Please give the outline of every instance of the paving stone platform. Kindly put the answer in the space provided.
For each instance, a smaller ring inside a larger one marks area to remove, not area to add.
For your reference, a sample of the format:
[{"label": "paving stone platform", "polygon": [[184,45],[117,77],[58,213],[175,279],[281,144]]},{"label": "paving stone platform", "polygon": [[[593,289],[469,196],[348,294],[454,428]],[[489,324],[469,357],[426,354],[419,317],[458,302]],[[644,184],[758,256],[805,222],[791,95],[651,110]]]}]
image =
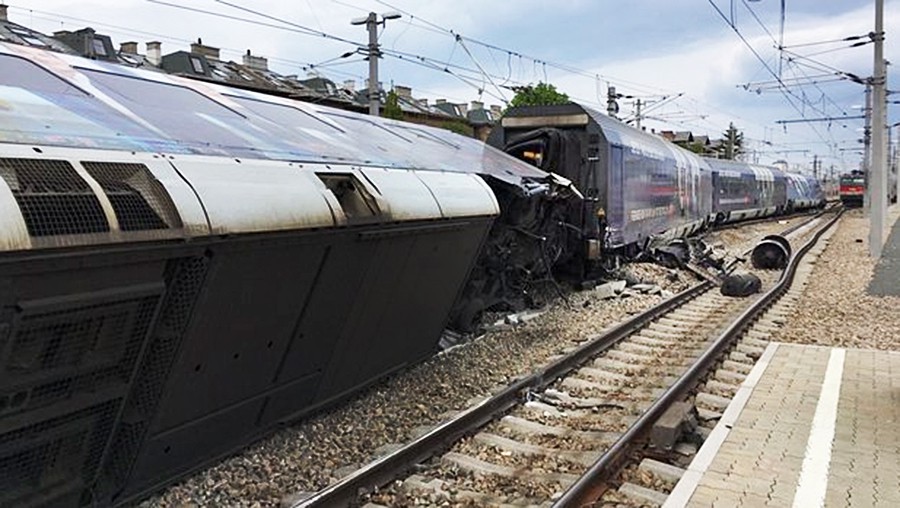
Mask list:
[{"label": "paving stone platform", "polygon": [[900,507],[900,353],[771,343],[665,504],[665,508],[686,507],[754,507],[759,506],[804,507]]}]

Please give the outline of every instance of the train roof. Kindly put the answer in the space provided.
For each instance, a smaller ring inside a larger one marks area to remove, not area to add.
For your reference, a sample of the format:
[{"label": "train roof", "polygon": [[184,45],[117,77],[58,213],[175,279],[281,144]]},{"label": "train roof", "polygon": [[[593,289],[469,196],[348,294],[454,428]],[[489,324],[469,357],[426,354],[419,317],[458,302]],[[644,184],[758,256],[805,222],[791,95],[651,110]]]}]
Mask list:
[{"label": "train roof", "polygon": [[482,174],[518,184],[524,178],[544,178],[548,174],[480,142],[439,128],[401,122],[179,77],[20,46],[0,43],[0,142],[20,144],[180,154],[192,154],[289,161],[345,164]]},{"label": "train roof", "polygon": [[703,170],[709,169],[704,159],[696,154],[667,141],[659,136],[637,129],[588,106],[574,102],[565,104],[544,106],[530,106],[511,108],[507,111],[501,124],[504,127],[528,126],[528,117],[548,120],[548,125],[571,126],[595,124],[609,144],[625,147],[633,152],[649,158],[674,160],[681,167]]},{"label": "train roof", "polygon": [[712,171],[721,174],[727,172],[738,173],[742,175],[752,176],[758,180],[765,181],[771,181],[784,179],[787,174],[775,167],[749,163],[745,162],[725,159],[718,159],[706,158],[707,161]]}]

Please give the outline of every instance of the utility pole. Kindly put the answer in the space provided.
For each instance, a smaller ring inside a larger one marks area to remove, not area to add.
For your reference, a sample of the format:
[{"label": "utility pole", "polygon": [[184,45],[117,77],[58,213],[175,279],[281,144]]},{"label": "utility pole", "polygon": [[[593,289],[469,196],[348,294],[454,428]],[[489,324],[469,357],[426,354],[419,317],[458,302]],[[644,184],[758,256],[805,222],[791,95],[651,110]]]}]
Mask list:
[{"label": "utility pole", "polygon": [[872,128],[872,87],[871,80],[866,81],[864,114],[865,112],[864,142],[863,173],[865,185],[864,190],[864,194],[863,213],[865,218],[869,218],[870,208],[871,156],[871,149],[872,141],[871,136]]},{"label": "utility pole", "polygon": [[[887,126],[888,140],[887,144],[889,153],[888,157],[887,170],[890,175],[894,175],[896,188],[896,195],[898,198],[898,204],[900,204],[900,167],[898,167],[898,154],[899,156],[898,150],[897,141],[892,139],[891,130],[896,127],[900,128],[900,122],[898,122]],[[898,138],[900,138],[900,130],[898,130]],[[890,185],[890,176],[888,179],[888,185]],[[889,202],[887,206],[891,206]]]},{"label": "utility pole", "polygon": [[725,158],[731,160],[735,159],[736,130],[736,129],[731,122],[727,133],[728,135]]},{"label": "utility pole", "polygon": [[378,87],[378,60],[381,56],[378,41],[377,28],[379,24],[384,25],[387,20],[400,18],[401,14],[393,12],[382,14],[379,21],[379,15],[374,12],[370,12],[366,18],[358,18],[351,21],[351,25],[366,25],[368,33],[368,44],[366,52],[369,63],[368,94],[369,102],[369,115],[375,116],[379,116],[380,98]]},{"label": "utility pole", "polygon": [[882,251],[882,243],[883,229],[886,210],[887,182],[885,139],[886,82],[885,75],[885,62],[883,56],[883,43],[884,39],[883,20],[884,0],[875,0],[874,62],[872,132],[873,130],[872,177],[869,182],[871,188],[870,199],[871,207],[869,244],[871,258],[880,258]]},{"label": "utility pole", "polygon": [[814,154],[813,167],[813,173],[814,179],[818,180],[818,158],[817,154]]}]

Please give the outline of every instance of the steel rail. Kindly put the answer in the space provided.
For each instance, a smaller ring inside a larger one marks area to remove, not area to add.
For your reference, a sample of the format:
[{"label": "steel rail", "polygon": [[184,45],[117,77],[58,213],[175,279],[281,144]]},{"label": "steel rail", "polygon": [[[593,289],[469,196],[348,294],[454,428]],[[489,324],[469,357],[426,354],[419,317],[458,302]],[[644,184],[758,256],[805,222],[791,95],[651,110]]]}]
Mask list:
[{"label": "steel rail", "polygon": [[767,223],[782,220],[789,220],[806,216],[811,216],[818,215],[821,211],[804,210],[785,215],[772,215],[764,217],[759,217],[740,220],[733,222],[718,224],[712,224],[709,229],[709,232],[714,232],[725,231],[735,229],[740,229],[741,227]]},{"label": "steel rail", "polygon": [[[345,505],[405,474],[416,465],[446,449],[462,437],[475,431],[521,403],[530,392],[539,391],[575,370],[590,359],[609,349],[655,320],[690,301],[715,286],[713,282],[706,280],[669,298],[657,305],[638,314],[603,333],[592,337],[579,347],[541,369],[517,380],[499,392],[443,423],[397,450],[369,464],[329,486],[293,503],[291,508],[306,508]],[[802,226],[818,217],[821,213],[793,228]]]},{"label": "steel rail", "polygon": [[[783,237],[784,237],[810,224],[817,219],[828,213],[843,213],[843,205],[838,204],[833,206],[829,206],[819,211],[805,220],[796,224],[790,226],[778,234]],[[744,261],[746,257],[752,253],[753,247],[743,252],[740,258],[737,258],[733,260],[722,269],[727,273],[731,273],[736,268],[738,264]]]},{"label": "steel rail", "polygon": [[570,486],[554,504],[553,507],[570,507],[587,505],[599,498],[603,491],[604,485],[618,470],[616,466],[626,459],[627,453],[638,440],[649,431],[658,418],[674,403],[684,398],[703,378],[709,369],[759,316],[789,289],[801,260],[823,234],[835,224],[844,211],[839,209],[835,216],[819,230],[800,250],[795,252],[779,280],[774,286],[748,308],[719,335],[713,343],[689,369],[653,403],[649,409],[631,425],[627,431],[598,459],[580,479]]},{"label": "steel rail", "polygon": [[292,508],[304,508],[346,505],[360,496],[390,482],[410,470],[415,465],[439,453],[463,436],[471,433],[517,405],[531,392],[540,390],[573,371],[590,359],[608,349],[661,316],[670,312],[715,286],[711,282],[704,281],[679,293],[617,325],[603,334],[596,335],[570,353],[552,362],[542,369],[517,380],[501,391],[440,425],[394,452],[367,465],[326,488],[292,504]]}]

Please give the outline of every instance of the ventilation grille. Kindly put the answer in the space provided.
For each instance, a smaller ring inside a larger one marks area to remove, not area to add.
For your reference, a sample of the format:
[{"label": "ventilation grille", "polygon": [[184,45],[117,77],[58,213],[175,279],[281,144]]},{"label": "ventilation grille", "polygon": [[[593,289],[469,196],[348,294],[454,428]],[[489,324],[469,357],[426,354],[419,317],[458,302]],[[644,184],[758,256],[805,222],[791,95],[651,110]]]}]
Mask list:
[{"label": "ventilation grille", "polygon": [[66,415],[32,424],[16,430],[0,434],[0,506],[73,506],[92,502],[85,489],[96,473],[115,419],[120,400],[114,400]]},{"label": "ventilation grille", "polygon": [[151,333],[147,347],[125,409],[122,423],[117,429],[113,440],[109,459],[104,465],[98,491],[102,493],[104,500],[109,500],[124,487],[162,393],[172,365],[188,325],[195,301],[200,293],[208,268],[209,260],[205,257],[194,257],[171,262],[167,272],[168,290],[154,328]]},{"label": "ventilation grille", "polygon": [[109,232],[109,225],[99,201],[87,183],[82,179],[68,162],[53,160],[0,158],[0,175],[11,189],[24,217],[29,234],[34,237]]},{"label": "ventilation grille", "polygon": [[33,312],[16,318],[12,331],[6,340],[0,335],[0,351],[4,351],[0,373],[3,381],[0,391],[0,424],[5,416],[32,410],[76,397],[82,397],[108,387],[125,386],[129,383],[134,364],[154,313],[159,297],[152,295],[52,312]]},{"label": "ventilation grille", "polygon": [[162,294],[162,283],[37,301],[25,301],[3,310],[10,322],[0,324],[0,506],[72,506],[93,502],[89,497],[105,450],[112,437],[114,426],[132,382],[136,364]]},{"label": "ventilation grille", "polygon": [[100,185],[109,199],[117,217],[120,227],[124,231],[133,231],[178,228],[182,228],[182,222],[170,197],[160,182],[156,180],[145,165],[139,164],[96,162],[81,162],[85,169]]}]

